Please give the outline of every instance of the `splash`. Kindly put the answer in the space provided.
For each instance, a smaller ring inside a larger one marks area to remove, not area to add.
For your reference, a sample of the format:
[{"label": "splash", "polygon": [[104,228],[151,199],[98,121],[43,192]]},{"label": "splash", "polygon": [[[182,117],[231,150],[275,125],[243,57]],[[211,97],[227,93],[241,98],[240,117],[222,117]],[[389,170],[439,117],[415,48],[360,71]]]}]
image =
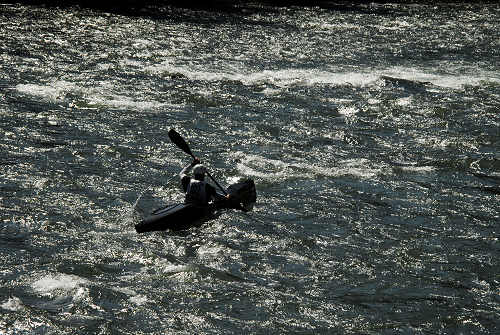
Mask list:
[{"label": "splash", "polygon": [[73,275],[59,274],[54,276],[49,275],[42,278],[36,281],[32,284],[32,288],[36,291],[40,293],[47,294],[51,293],[55,291],[71,291],[88,282],[84,279]]},{"label": "splash", "polygon": [[[242,67],[238,68],[233,66],[222,70],[199,68],[195,66],[178,65],[168,61],[159,65],[149,66],[146,70],[155,73],[168,73],[184,77],[191,80],[212,82],[219,81],[238,81],[247,86],[258,85],[269,85],[280,88],[297,87],[310,87],[316,85],[330,85],[337,86],[348,85],[358,87],[364,87],[372,84],[382,77],[387,76],[410,81],[430,83],[437,86],[448,88],[459,89],[467,85],[479,86],[483,82],[491,82],[500,83],[500,78],[496,72],[473,69],[458,70],[453,68],[453,64],[444,64],[440,70],[446,72],[428,72],[417,68],[407,67],[391,67],[384,69],[366,69],[362,71],[343,71],[339,69],[309,69],[293,68],[278,70],[265,70],[257,72],[252,72]],[[278,94],[276,89],[266,89],[263,94],[270,95]]]},{"label": "splash", "polygon": [[20,93],[42,98],[51,102],[57,103],[63,101],[67,93],[68,93],[76,89],[76,85],[70,82],[64,81],[54,81],[46,85],[34,84],[18,84],[15,89]]},{"label": "splash", "polygon": [[248,155],[241,160],[237,165],[238,170],[244,175],[256,177],[271,181],[275,180],[311,178],[321,176],[331,177],[352,176],[364,179],[372,178],[382,172],[383,166],[370,166],[371,162],[366,159],[348,159],[339,161],[335,166],[330,166],[326,167],[308,162],[301,162],[289,163],[281,160],[271,159],[255,155]]},{"label": "splash", "polygon": [[148,302],[148,298],[146,296],[142,295],[137,295],[129,298],[129,301],[136,305],[140,306],[145,304]]},{"label": "splash", "polygon": [[12,297],[2,304],[0,304],[0,307],[5,310],[15,312],[20,311],[24,309],[23,303],[22,303],[21,299],[20,299],[16,297]]},{"label": "splash", "polygon": [[481,70],[471,68],[466,70],[469,73],[463,73],[464,70],[460,71],[454,69],[452,65],[448,65],[444,64],[441,70],[447,73],[425,71],[417,68],[407,67],[392,67],[385,70],[376,71],[379,77],[388,76],[415,82],[430,83],[436,86],[455,89],[460,89],[467,85],[478,86],[484,81],[500,83],[500,78],[497,73]]}]

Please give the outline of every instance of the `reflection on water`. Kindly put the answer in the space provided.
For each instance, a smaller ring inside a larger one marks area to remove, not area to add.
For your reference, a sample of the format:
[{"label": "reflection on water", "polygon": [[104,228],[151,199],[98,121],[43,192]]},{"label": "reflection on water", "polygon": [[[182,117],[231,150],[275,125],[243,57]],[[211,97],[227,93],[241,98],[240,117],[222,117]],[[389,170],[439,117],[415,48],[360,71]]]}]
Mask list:
[{"label": "reflection on water", "polygon": [[[99,333],[233,333],[242,328],[251,333],[332,333],[492,333],[498,326],[498,240],[496,230],[499,212],[499,88],[497,39],[500,8],[496,5],[407,5],[389,4],[342,7],[261,7],[227,13],[161,8],[161,15],[128,16],[88,9],[4,5],[0,7],[0,136],[0,187],[2,274],[0,330],[7,333]],[[191,159],[169,141],[167,131],[175,127],[224,186],[243,176],[255,179],[259,201],[251,213],[228,212],[201,226],[182,232],[135,233],[134,224],[154,208],[184,199],[176,175]]]}]

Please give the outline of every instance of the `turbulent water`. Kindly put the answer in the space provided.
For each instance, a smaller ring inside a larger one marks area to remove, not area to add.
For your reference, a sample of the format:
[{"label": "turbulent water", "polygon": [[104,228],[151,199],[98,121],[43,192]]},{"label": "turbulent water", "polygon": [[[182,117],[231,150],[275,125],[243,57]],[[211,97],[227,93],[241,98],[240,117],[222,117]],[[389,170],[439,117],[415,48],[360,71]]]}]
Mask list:
[{"label": "turbulent water", "polygon": [[[78,8],[48,8],[4,4],[0,6],[0,265],[0,334],[330,334],[491,334],[500,332],[500,231],[500,5],[391,5],[342,8],[256,7],[225,13],[159,7],[155,15],[125,15]],[[243,176],[256,180],[258,200],[252,213],[229,211],[201,226],[184,231],[137,234],[133,226],[158,206],[184,200],[176,174],[192,159],[169,141],[167,133],[172,127],[182,134],[219,182],[226,186]]]}]

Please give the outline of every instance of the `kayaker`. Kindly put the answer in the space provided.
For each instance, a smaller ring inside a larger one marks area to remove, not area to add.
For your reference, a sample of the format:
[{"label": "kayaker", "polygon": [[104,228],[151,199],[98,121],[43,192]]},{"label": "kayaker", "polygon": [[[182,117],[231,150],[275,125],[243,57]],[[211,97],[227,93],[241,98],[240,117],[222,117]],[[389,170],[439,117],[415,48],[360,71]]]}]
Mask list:
[{"label": "kayaker", "polygon": [[[207,206],[210,200],[217,195],[216,189],[205,181],[206,168],[201,163],[199,159],[195,158],[192,163],[187,166],[181,171],[180,175],[182,187],[186,195],[185,202],[194,204],[198,206]],[[187,175],[193,168],[193,174],[194,178]]]}]

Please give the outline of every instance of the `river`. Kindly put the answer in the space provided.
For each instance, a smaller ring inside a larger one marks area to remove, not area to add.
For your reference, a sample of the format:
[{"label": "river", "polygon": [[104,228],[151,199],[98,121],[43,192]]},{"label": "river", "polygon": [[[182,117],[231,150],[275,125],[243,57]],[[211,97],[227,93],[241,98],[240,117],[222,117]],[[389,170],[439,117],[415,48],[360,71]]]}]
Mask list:
[{"label": "river", "polygon": [[[0,334],[492,334],[500,332],[500,247],[500,6],[496,4],[403,5],[389,4],[345,8],[251,6],[234,12],[162,7],[135,15],[85,8],[1,4],[0,9],[0,243]],[[170,142],[167,133],[172,128],[179,132],[217,180],[226,186],[242,177],[255,180],[258,200],[252,212],[228,211],[208,223],[184,231],[137,234],[133,226],[158,206],[184,200],[176,174],[192,159]]]}]

